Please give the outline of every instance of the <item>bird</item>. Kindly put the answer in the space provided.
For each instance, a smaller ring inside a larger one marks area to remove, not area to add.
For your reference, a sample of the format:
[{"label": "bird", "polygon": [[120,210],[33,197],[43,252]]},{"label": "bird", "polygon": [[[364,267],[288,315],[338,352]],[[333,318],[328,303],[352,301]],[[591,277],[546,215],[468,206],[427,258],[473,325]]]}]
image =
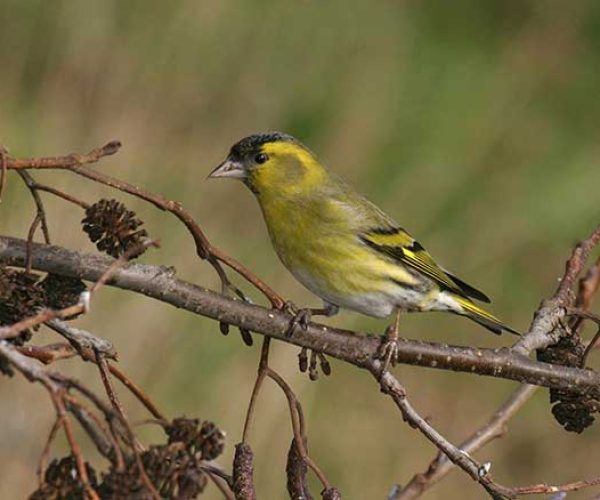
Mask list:
[{"label": "bird", "polygon": [[395,365],[398,353],[400,314],[411,312],[442,311],[467,317],[496,334],[504,332],[519,334],[474,301],[489,303],[490,299],[483,293],[440,266],[422,245],[391,217],[322,164],[316,155],[294,136],[280,132],[267,132],[250,135],[236,142],[230,149],[226,159],[209,174],[208,178],[227,178],[241,180],[258,200],[272,244],[281,262],[299,282],[323,301],[323,308],[307,308],[297,311],[293,322],[306,326],[312,315],[334,316],[342,308],[374,317],[385,318],[395,313],[394,322],[386,329],[380,353],[384,362],[382,373],[390,364]]}]

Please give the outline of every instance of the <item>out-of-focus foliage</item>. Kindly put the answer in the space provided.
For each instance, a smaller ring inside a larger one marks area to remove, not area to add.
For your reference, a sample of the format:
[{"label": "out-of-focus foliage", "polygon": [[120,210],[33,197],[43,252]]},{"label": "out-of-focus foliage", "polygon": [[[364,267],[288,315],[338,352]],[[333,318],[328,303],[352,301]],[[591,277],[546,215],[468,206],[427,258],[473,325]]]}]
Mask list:
[{"label": "out-of-focus foliage", "polygon": [[[592,1],[516,0],[446,2],[315,0],[62,1],[4,0],[0,8],[0,140],[15,157],[84,151],[115,138],[125,143],[122,152],[97,166],[104,171],[181,201],[195,214],[212,241],[243,262],[296,303],[317,304],[276,261],[253,198],[238,184],[204,180],[234,141],[251,132],[276,128],[296,135],[321,155],[325,162],[389,212],[422,241],[441,263],[494,298],[493,311],[517,329],[525,330],[540,299],[551,292],[572,244],[600,221],[600,135],[600,3]],[[105,289],[80,324],[116,342],[121,364],[169,414],[200,414],[218,422],[229,435],[222,464],[230,465],[233,443],[239,441],[259,348],[245,348],[238,335],[220,336],[217,324],[123,292]],[[313,383],[297,373],[295,348],[275,345],[273,364],[286,375],[306,407],[310,452],[348,498],[382,498],[394,482],[404,483],[433,456],[434,449],[400,420],[391,404],[379,395],[370,379],[334,361],[332,376]],[[478,455],[492,461],[495,478],[508,483],[569,480],[595,475],[600,454],[597,425],[578,435],[565,433],[550,415],[547,393],[540,393],[512,423],[510,434]],[[401,366],[398,370],[416,407],[456,442],[485,420],[514,383]],[[15,377],[0,384],[5,409],[0,416],[0,497],[19,498],[32,490],[36,459],[52,421],[52,408],[40,390]],[[291,433],[284,397],[271,387],[261,397],[251,440],[256,459],[257,488],[263,498],[281,498],[285,491],[285,460]],[[175,266],[180,276],[208,286],[218,286],[212,268],[198,261],[186,232],[171,217],[132,199],[124,201],[145,221],[150,235],[161,238],[162,248],[142,257],[143,261]],[[430,314],[404,317],[402,335],[485,347],[505,345],[513,338],[496,337],[460,318]],[[34,214],[32,204],[17,175],[11,175],[0,208],[0,233],[24,237]],[[95,251],[78,226],[84,212],[57,200],[48,200],[51,233],[55,243]],[[36,177],[92,202],[115,194],[65,172],[42,172]],[[425,496],[432,499],[481,499],[481,490],[462,474],[456,473]],[[345,312],[330,323],[381,332],[386,324]],[[92,366],[62,362],[87,381],[97,377]],[[142,409],[124,396],[129,414],[145,418]],[[41,343],[54,340],[52,334],[35,332]],[[209,486],[205,498],[220,498]]]}]

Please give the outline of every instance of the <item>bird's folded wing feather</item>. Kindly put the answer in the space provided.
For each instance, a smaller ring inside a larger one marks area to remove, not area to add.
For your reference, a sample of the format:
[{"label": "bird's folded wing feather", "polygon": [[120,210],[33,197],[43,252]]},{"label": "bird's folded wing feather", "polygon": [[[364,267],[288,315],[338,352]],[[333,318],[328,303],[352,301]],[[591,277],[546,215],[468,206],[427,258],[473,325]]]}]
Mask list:
[{"label": "bird's folded wing feather", "polygon": [[423,246],[378,207],[368,200],[358,194],[339,179],[334,186],[330,185],[326,187],[324,194],[328,202],[342,209],[340,213],[344,214],[344,218],[349,221],[352,229],[361,241],[376,251],[398,262],[416,270],[433,280],[443,289],[448,290],[463,297],[472,298],[489,303],[490,299],[483,293],[470,285],[448,273],[436,263]]},{"label": "bird's folded wing feather", "polygon": [[401,228],[395,227],[385,227],[383,228],[375,228],[362,233],[359,237],[366,244],[375,250],[416,270],[436,282],[443,288],[463,296],[475,298],[488,303],[490,298],[478,290],[448,273],[436,263],[429,253],[424,249],[422,245]]}]

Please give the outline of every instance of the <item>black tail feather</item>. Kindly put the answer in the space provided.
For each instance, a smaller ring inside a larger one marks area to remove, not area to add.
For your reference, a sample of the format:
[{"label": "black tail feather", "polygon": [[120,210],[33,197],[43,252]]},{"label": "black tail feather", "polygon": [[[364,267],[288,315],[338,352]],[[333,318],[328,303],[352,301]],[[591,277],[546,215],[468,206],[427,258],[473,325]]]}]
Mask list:
[{"label": "black tail feather", "polygon": [[491,301],[487,295],[453,275],[446,272],[446,273],[458,287],[462,291],[465,296],[476,299],[485,303],[490,303]]}]

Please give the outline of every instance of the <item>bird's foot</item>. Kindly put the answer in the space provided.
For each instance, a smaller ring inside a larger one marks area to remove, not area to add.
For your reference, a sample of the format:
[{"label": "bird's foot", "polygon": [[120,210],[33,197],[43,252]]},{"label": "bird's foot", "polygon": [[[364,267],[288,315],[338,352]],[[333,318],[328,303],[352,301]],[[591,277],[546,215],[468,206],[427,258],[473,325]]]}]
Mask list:
[{"label": "bird's foot", "polygon": [[383,361],[382,374],[386,372],[390,366],[390,364],[393,368],[396,364],[398,359],[399,343],[398,338],[391,338],[386,334],[384,340],[379,349],[379,356]]},{"label": "bird's foot", "polygon": [[383,371],[386,371],[389,365],[396,366],[398,358],[399,344],[398,339],[390,339],[392,340],[387,340],[380,346],[379,354],[381,358],[384,362]]},{"label": "bird's foot", "polygon": [[286,334],[287,336],[291,336],[291,335],[298,324],[302,329],[306,331],[311,318],[316,315],[330,317],[334,315],[339,311],[339,307],[335,305],[327,303],[324,308],[306,308],[298,309],[292,302],[288,301],[284,307],[285,311],[294,316],[291,321]]},{"label": "bird's foot", "polygon": [[286,306],[286,311],[294,316],[293,317],[287,329],[286,336],[291,336],[295,330],[297,326],[299,326],[306,331],[309,323],[312,316],[312,310],[309,308],[298,309],[293,303],[287,301]]},{"label": "bird's foot", "polygon": [[329,376],[331,373],[331,367],[328,360],[322,352],[310,350],[310,361],[309,363],[308,349],[304,346],[298,355],[299,361],[299,370],[304,373],[308,370],[310,380],[317,380],[319,375],[317,367],[317,360],[324,375]]},{"label": "bird's foot", "polygon": [[298,314],[299,309],[293,302],[288,300],[284,304],[280,309],[282,311],[289,314],[294,316]]},{"label": "bird's foot", "polygon": [[399,332],[399,326],[400,312],[397,311],[394,323],[387,328],[384,337],[383,342],[379,349],[379,357],[383,360],[383,364],[381,372],[382,377],[388,370],[390,365],[395,366],[398,360],[399,344],[398,336]]}]

